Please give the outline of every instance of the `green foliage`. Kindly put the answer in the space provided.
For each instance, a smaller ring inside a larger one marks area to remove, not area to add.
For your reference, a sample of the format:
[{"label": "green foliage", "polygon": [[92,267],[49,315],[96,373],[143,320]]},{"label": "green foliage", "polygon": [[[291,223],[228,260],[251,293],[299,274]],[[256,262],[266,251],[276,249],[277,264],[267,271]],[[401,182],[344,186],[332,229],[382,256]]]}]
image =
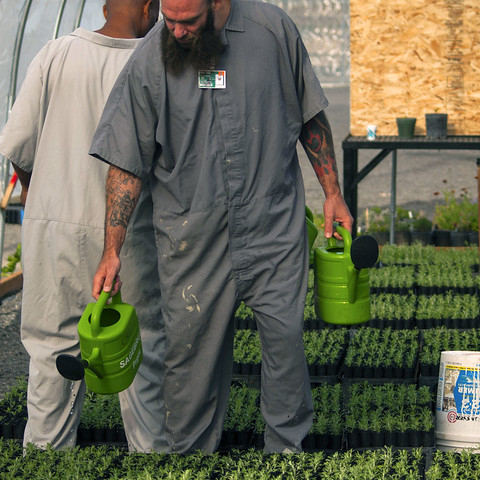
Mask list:
[{"label": "green foliage", "polygon": [[451,451],[447,452],[435,451],[430,468],[426,471],[425,480],[443,480],[447,479],[468,480],[480,480],[480,458],[478,454],[475,454],[466,450],[464,450],[459,453]]},{"label": "green foliage", "polygon": [[334,385],[324,383],[312,389],[312,394],[314,409],[314,418],[311,433],[322,435],[326,434],[335,435],[341,435],[344,429],[344,423],[342,411],[342,385],[338,383]]},{"label": "green foliage", "polygon": [[3,266],[1,270],[1,277],[5,277],[12,274],[15,271],[17,264],[21,262],[21,244],[18,244],[18,245],[15,252],[7,257],[7,265]]},{"label": "green foliage", "polygon": [[438,365],[440,362],[441,351],[478,351],[480,348],[480,330],[476,329],[461,331],[454,329],[448,329],[444,327],[439,327],[434,329],[425,330],[423,334],[423,344],[420,356],[420,363],[426,365]]},{"label": "green foliage", "polygon": [[478,202],[473,202],[466,191],[462,193],[459,198],[455,198],[455,191],[444,191],[444,199],[445,203],[436,205],[433,222],[438,229],[445,230],[474,231],[478,231]]},{"label": "green foliage", "polygon": [[369,270],[369,281],[371,287],[378,287],[385,288],[389,287],[400,288],[400,287],[407,288],[412,288],[415,283],[415,267],[411,265],[406,266],[392,265],[388,265],[380,268],[373,268]]},{"label": "green foliage", "polygon": [[422,319],[476,319],[480,314],[480,308],[477,296],[468,294],[453,294],[451,290],[444,294],[437,294],[428,296],[420,295],[416,298],[418,303],[416,313],[417,320]]},{"label": "green foliage", "polygon": [[346,366],[378,367],[382,366],[403,367],[413,367],[417,357],[419,346],[418,332],[413,330],[394,330],[387,328],[382,330],[373,328],[366,327],[358,330],[348,346],[345,362]]},{"label": "green foliage", "polygon": [[[424,455],[421,449],[394,451],[391,447],[374,450],[337,452],[328,455],[323,452],[303,453],[290,455],[268,454],[252,449],[242,451],[233,450],[228,454],[218,454],[208,455],[201,453],[186,455],[152,453],[148,454],[130,453],[120,448],[96,447],[77,448],[58,451],[27,448],[24,455],[20,444],[0,439],[0,469],[3,480],[75,480],[98,480],[102,479],[117,480],[187,480],[191,479],[260,480],[280,479],[284,480],[313,479],[351,480],[394,479],[414,480],[423,478],[424,464]],[[460,455],[436,454],[432,467],[439,465],[444,478],[471,479],[478,469],[478,461],[472,454]],[[433,480],[440,477],[428,476],[428,471],[426,479]],[[461,476],[453,476],[457,471]]]},{"label": "green foliage", "polygon": [[366,210],[361,218],[359,223],[363,226],[362,230],[373,233],[376,232],[389,232],[390,228],[390,213],[388,209],[383,209],[377,205]]},{"label": "green foliage", "polygon": [[424,246],[420,244],[416,244],[412,245],[384,245],[380,252],[380,261],[384,264],[391,265],[395,264],[414,265],[435,262],[437,254],[437,249],[432,245]]},{"label": "green foliage", "polygon": [[233,356],[234,362],[241,363],[261,363],[261,346],[258,332],[247,329],[236,331],[234,339],[234,351]]},{"label": "green foliage", "polygon": [[424,216],[419,216],[413,219],[412,224],[412,228],[414,231],[423,232],[429,232],[431,231],[433,226],[433,222],[431,220]]},{"label": "green foliage", "polygon": [[253,318],[253,312],[251,308],[246,306],[243,301],[241,303],[235,314],[235,316],[241,319],[248,319]]},{"label": "green foliage", "polygon": [[224,427],[225,431],[239,431],[254,430],[257,419],[260,414],[259,403],[259,390],[255,388],[250,387],[245,383],[231,386],[231,389]]},{"label": "green foliage", "polygon": [[22,421],[26,421],[27,417],[26,403],[27,389],[27,381],[24,375],[23,377],[18,377],[16,382],[4,396],[0,403],[0,424],[8,424]]},{"label": "green foliage", "polygon": [[412,384],[398,384],[389,383],[382,385],[372,385],[367,382],[351,384],[348,390],[348,400],[346,406],[346,417],[345,421],[350,431],[356,428],[377,431],[405,431],[414,427],[414,422],[417,421],[416,430],[429,431],[433,430],[433,414],[431,410],[431,403],[435,397],[426,386],[418,388]]},{"label": "green foliage", "polygon": [[[390,208],[382,208],[377,206],[373,206],[365,210],[360,217],[359,222],[360,230],[372,233],[390,232],[391,218]],[[409,231],[413,230],[420,231],[428,231],[432,230],[432,221],[420,213],[397,206],[396,206],[394,225],[396,231]]]},{"label": "green foliage", "polygon": [[346,348],[348,336],[348,331],[345,327],[340,329],[332,330],[325,329],[316,331],[307,331],[303,333],[305,352],[308,364],[312,364],[325,365],[338,363]]},{"label": "green foliage", "polygon": [[411,293],[404,295],[385,293],[381,293],[377,294],[372,294],[370,298],[371,300],[371,318],[376,318],[382,320],[394,320],[398,319],[405,320],[409,320],[415,317],[416,307],[417,303],[415,295]]},{"label": "green foliage", "polygon": [[99,395],[87,389],[85,396],[84,405],[80,421],[80,426],[84,428],[107,428],[112,429],[119,428],[123,428],[123,424],[121,416],[119,398],[118,400],[118,395]]}]

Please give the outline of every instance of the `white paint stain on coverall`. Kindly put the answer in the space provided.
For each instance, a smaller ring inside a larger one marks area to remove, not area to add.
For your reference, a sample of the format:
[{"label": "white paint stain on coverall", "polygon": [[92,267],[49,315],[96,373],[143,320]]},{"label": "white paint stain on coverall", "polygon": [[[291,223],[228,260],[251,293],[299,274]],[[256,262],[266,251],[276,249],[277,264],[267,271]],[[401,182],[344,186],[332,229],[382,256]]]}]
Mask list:
[{"label": "white paint stain on coverall", "polygon": [[183,299],[186,303],[186,310],[190,312],[194,312],[195,311],[200,312],[201,311],[199,303],[197,298],[195,294],[188,292],[192,289],[193,285],[189,285],[189,286],[184,288],[182,292],[182,297]]}]

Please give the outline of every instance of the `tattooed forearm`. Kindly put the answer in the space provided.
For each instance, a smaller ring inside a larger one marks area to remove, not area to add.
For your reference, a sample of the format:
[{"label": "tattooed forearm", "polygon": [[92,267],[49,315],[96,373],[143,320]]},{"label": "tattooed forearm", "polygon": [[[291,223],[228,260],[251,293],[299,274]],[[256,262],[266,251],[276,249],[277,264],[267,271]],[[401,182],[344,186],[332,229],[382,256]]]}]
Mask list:
[{"label": "tattooed forearm", "polygon": [[112,166],[109,170],[107,180],[107,198],[106,227],[120,227],[127,228],[129,220],[138,200],[141,188],[141,179],[130,173]]},{"label": "tattooed forearm", "polygon": [[115,196],[112,200],[109,210],[110,211],[109,218],[107,218],[109,225],[113,227],[120,226],[127,228],[129,219],[133,210],[135,206],[135,201],[127,190],[122,196]]},{"label": "tattooed forearm", "polygon": [[332,175],[337,178],[338,174],[334,152],[333,141],[329,124],[325,114],[322,112],[304,125],[301,133],[300,140],[317,175],[320,180],[327,175]]}]

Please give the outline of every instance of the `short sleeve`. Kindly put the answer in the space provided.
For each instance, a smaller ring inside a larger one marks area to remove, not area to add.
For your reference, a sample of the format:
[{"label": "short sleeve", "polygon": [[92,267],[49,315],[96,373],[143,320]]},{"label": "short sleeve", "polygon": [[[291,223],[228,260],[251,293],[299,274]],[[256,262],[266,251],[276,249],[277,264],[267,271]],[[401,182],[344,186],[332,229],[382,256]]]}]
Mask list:
[{"label": "short sleeve", "polygon": [[155,136],[158,115],[156,111],[154,94],[155,82],[148,82],[151,87],[147,87],[145,79],[148,75],[144,70],[140,62],[136,62],[134,53],[118,78],[111,92],[92,141],[89,154],[107,163],[117,166],[142,178],[149,173],[158,147]]}]

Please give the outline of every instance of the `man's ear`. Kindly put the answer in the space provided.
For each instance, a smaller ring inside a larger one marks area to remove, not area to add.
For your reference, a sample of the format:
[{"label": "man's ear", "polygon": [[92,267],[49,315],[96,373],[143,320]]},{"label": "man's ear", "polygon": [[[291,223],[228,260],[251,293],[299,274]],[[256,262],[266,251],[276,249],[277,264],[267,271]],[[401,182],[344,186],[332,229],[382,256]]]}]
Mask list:
[{"label": "man's ear", "polygon": [[144,19],[145,18],[149,18],[151,14],[152,13],[150,13],[153,7],[152,2],[152,0],[147,0],[144,5],[143,10]]},{"label": "man's ear", "polygon": [[103,6],[103,12],[105,19],[106,21],[107,19],[107,8],[105,3]]}]

